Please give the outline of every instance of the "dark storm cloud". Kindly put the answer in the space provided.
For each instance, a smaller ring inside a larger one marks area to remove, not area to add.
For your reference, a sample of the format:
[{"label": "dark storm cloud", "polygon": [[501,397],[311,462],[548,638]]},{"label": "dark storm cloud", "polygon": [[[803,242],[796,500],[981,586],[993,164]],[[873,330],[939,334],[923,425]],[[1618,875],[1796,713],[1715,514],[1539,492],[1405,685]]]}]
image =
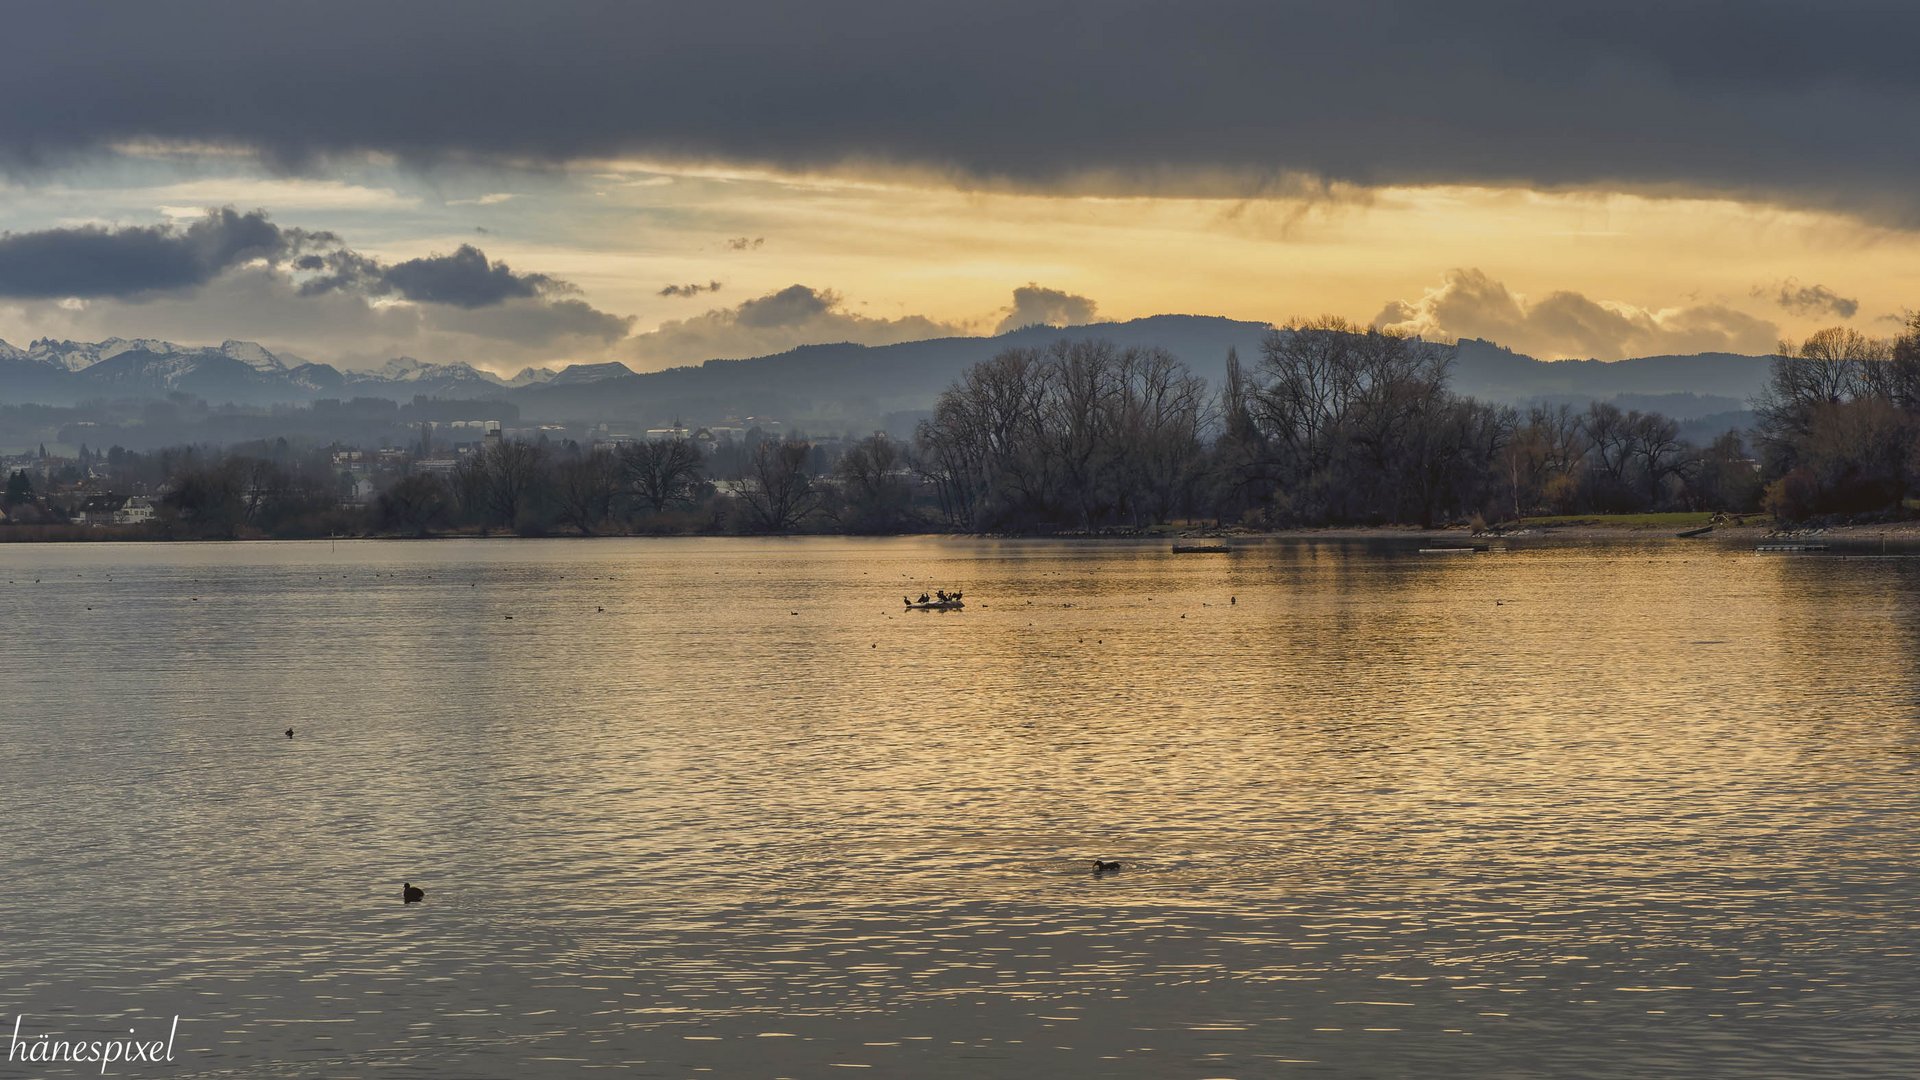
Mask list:
[{"label": "dark storm cloud", "polygon": [[435,254],[389,265],[344,247],[319,254],[305,255],[291,263],[295,270],[317,272],[299,285],[306,296],[343,290],[377,297],[397,294],[407,300],[470,309],[495,306],[514,299],[550,298],[577,291],[571,284],[539,273],[516,273],[504,262],[491,260],[482,250],[464,243],[451,255]]},{"label": "dark storm cloud", "polygon": [[91,226],[0,234],[0,296],[19,298],[126,297],[196,288],[235,266],[257,259],[280,263],[308,243],[331,243],[331,234],[280,229],[261,210],[243,214],[226,208],[209,211],[183,228],[173,224],[111,228]]},{"label": "dark storm cloud", "polygon": [[468,309],[497,304],[509,299],[537,296],[554,290],[556,281],[541,274],[515,274],[504,262],[491,262],[483,252],[471,245],[462,245],[453,255],[436,255],[404,261],[387,268],[384,273],[384,281],[409,300],[445,304]]},{"label": "dark storm cloud", "polygon": [[795,166],[877,162],[925,168],[958,181],[1241,194],[1293,173],[1362,184],[1447,181],[1752,193],[1920,222],[1920,139],[1920,66],[1912,63],[1920,6],[1883,0],[1523,3],[1512,0],[1355,0],[1351,2],[998,0],[937,4],[834,0],[803,4],[524,3],[519,0],[357,0],[297,5],[197,0],[160,5],[31,0],[7,7],[9,59],[0,72],[0,149],[18,165],[113,142],[148,140],[251,145],[296,169],[336,152],[377,150],[418,159],[564,160],[626,153]]},{"label": "dark storm cloud", "polygon": [[1805,316],[1833,315],[1843,319],[1850,319],[1858,312],[1859,304],[1856,299],[1843,296],[1822,284],[1802,286],[1796,279],[1789,278],[1770,287],[1756,287],[1752,294],[1757,298],[1768,299],[1793,314]]},{"label": "dark storm cloud", "polygon": [[[634,319],[602,311],[574,296],[575,286],[543,274],[517,272],[472,246],[389,264],[346,247],[337,234],[278,226],[262,210],[244,213],[221,207],[188,223],[108,228],[89,226],[0,234],[0,300],[38,302],[44,316],[68,298],[83,298],[96,319],[114,317],[137,305],[152,328],[199,324],[194,313],[228,329],[264,325],[299,329],[316,324],[337,328],[343,336],[466,335],[505,343],[501,349],[560,343],[602,347],[629,336]],[[414,302],[408,306],[373,302],[395,296]]]}]

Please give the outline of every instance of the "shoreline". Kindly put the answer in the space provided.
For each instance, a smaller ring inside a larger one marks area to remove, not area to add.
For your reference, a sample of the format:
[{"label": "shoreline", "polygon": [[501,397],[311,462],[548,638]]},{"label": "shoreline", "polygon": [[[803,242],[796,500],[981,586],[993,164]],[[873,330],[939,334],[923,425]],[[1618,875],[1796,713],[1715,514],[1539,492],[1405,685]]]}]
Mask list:
[{"label": "shoreline", "polygon": [[124,543],[147,544],[223,544],[394,541],[579,541],[637,539],[944,539],[1159,543],[1208,542],[1229,545],[1276,541],[1323,541],[1352,542],[1390,540],[1492,543],[1523,541],[1642,541],[1691,539],[1726,542],[1805,541],[1854,542],[1891,541],[1920,543],[1920,520],[1789,529],[1767,524],[1722,525],[1699,537],[1679,538],[1680,529],[1669,524],[1647,525],[1572,522],[1529,525],[1502,531],[1473,532],[1463,527],[1373,526],[1324,526],[1257,531],[1215,530],[1139,534],[910,532],[879,534],[843,533],[615,533],[526,536],[510,533],[437,533],[425,536],[380,534],[302,537],[176,537],[129,535],[114,529],[60,528],[62,535],[10,536],[10,529],[0,525],[0,547],[16,545]]}]

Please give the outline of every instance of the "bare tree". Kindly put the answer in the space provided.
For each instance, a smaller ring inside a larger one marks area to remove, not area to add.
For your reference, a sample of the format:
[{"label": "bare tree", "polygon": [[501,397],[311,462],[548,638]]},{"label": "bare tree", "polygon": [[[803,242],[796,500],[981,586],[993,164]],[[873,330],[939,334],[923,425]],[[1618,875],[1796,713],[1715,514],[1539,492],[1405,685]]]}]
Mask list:
[{"label": "bare tree", "polygon": [[483,456],[476,454],[460,459],[450,479],[449,489],[460,517],[463,521],[480,524],[484,528],[489,522],[488,479]]},{"label": "bare tree", "polygon": [[781,441],[763,440],[755,447],[750,464],[752,471],[741,488],[741,497],[757,525],[768,532],[787,532],[796,527],[817,505],[818,493],[806,469],[812,447],[806,440],[789,438]]},{"label": "bare tree", "polygon": [[1638,459],[1648,484],[1650,508],[1660,503],[1662,482],[1684,464],[1687,445],[1679,437],[1678,422],[1659,414],[1634,412],[1629,414],[1627,436],[1631,453]]},{"label": "bare tree", "polygon": [[452,499],[448,485],[437,477],[426,473],[413,473],[399,479],[378,496],[375,506],[377,519],[384,528],[425,536],[447,519]]},{"label": "bare tree", "polygon": [[1627,467],[1634,447],[1627,415],[1616,405],[1609,402],[1593,401],[1582,418],[1582,431],[1597,471],[1618,487],[1625,487]]},{"label": "bare tree", "polygon": [[493,442],[479,453],[478,464],[483,481],[483,494],[487,518],[492,522],[510,528],[515,526],[529,510],[538,490],[545,459],[545,450],[541,445],[511,440]]},{"label": "bare tree", "polygon": [[836,465],[835,474],[846,499],[845,525],[857,531],[878,532],[892,531],[904,525],[910,517],[911,491],[903,477],[904,454],[901,445],[883,435],[876,434],[858,442],[844,454]]},{"label": "bare tree", "polygon": [[585,536],[611,517],[613,505],[622,487],[622,468],[612,453],[604,450],[593,450],[561,460],[554,470],[553,491],[558,520],[575,527]]},{"label": "bare tree", "polygon": [[699,449],[687,439],[670,439],[630,444],[621,450],[620,463],[629,486],[641,503],[658,513],[671,504],[690,502],[701,475],[702,461]]},{"label": "bare tree", "polygon": [[1888,364],[1895,354],[1891,343],[1873,339],[1843,326],[1817,331],[1798,345],[1782,341],[1773,360],[1768,385],[1755,403],[1761,440],[1782,468],[1796,461],[1795,446],[1809,436],[1818,410],[1876,394],[1875,390],[1898,392],[1893,375],[1903,369]]}]

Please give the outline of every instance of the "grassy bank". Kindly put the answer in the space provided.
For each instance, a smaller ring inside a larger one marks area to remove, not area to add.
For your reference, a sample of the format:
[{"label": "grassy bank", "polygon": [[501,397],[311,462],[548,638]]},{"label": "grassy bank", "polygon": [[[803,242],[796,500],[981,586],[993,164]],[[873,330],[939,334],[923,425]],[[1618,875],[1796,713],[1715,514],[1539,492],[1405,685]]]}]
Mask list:
[{"label": "grassy bank", "polygon": [[1526,527],[1549,528],[1576,527],[1633,530],[1685,530],[1703,527],[1712,522],[1713,513],[1705,511],[1623,514],[1556,515],[1524,518],[1521,524]]}]

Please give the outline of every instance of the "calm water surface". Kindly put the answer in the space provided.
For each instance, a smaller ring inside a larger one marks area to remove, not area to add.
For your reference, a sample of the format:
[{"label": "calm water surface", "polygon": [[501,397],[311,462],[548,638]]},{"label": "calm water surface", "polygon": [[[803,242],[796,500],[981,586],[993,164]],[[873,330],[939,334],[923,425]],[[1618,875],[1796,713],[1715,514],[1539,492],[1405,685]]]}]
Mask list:
[{"label": "calm water surface", "polygon": [[[1768,555],[1689,543],[1521,547],[1479,556],[1419,556],[1411,544],[1253,543],[1228,556],[1172,556],[1161,543],[657,540],[0,546],[0,1017],[72,1039],[180,1026],[171,1076],[897,1075],[902,1076],[1910,1076],[1920,1072],[1920,559]],[[901,612],[900,595],[964,587],[964,613]],[[425,886],[426,904],[401,906],[402,879]],[[1094,856],[1123,860],[1119,874],[1090,875]]]}]

